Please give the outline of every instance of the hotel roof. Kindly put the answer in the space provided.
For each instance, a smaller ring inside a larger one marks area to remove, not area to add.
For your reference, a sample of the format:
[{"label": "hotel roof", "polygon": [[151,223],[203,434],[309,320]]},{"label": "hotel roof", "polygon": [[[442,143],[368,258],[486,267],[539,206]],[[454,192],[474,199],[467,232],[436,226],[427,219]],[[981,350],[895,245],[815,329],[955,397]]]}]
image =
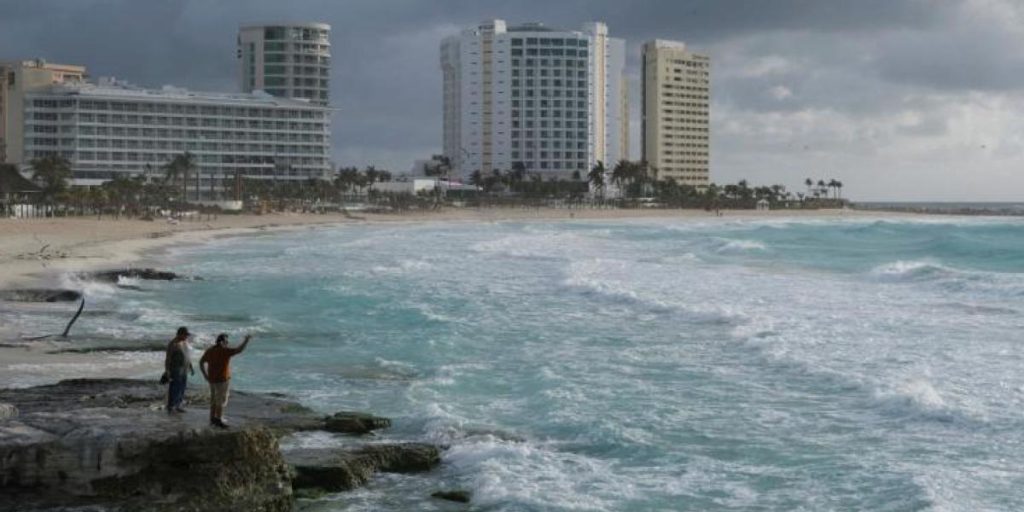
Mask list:
[{"label": "hotel roof", "polygon": [[165,86],[159,89],[147,89],[123,82],[114,81],[99,83],[80,83],[58,84],[41,89],[35,93],[112,98],[162,100],[217,103],[237,103],[251,105],[323,109],[324,107],[306,100],[278,97],[262,91],[255,91],[251,93],[225,93],[192,91],[181,87]]}]

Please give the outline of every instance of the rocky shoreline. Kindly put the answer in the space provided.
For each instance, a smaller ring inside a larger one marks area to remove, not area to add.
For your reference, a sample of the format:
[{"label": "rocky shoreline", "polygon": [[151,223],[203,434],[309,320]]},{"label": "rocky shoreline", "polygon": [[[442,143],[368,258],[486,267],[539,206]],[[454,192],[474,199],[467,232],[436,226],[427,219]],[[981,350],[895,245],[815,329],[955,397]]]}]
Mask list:
[{"label": "rocky shoreline", "polygon": [[[58,511],[72,506],[79,510],[133,511],[224,511],[281,512],[294,510],[297,498],[353,489],[368,482],[376,472],[428,472],[441,463],[441,448],[430,444],[380,442],[365,434],[390,426],[390,420],[359,412],[344,412],[325,417],[282,395],[233,392],[229,412],[232,428],[225,430],[208,427],[205,390],[193,389],[187,399],[190,408],[186,413],[169,415],[162,410],[166,389],[155,382],[123,379],[75,379],[38,387],[0,390],[0,511]],[[308,431],[334,432],[345,437],[338,447],[281,450],[281,437]]]}]

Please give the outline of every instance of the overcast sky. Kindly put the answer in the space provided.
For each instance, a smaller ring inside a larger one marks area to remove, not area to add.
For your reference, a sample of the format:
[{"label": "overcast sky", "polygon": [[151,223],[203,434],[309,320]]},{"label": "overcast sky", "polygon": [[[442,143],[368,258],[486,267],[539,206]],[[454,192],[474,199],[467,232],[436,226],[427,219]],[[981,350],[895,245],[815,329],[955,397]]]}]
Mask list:
[{"label": "overcast sky", "polygon": [[413,161],[441,150],[441,78],[438,55],[440,39],[487,18],[503,18],[509,22],[540,21],[551,26],[578,28],[584,21],[605,21],[613,36],[627,39],[628,73],[631,82],[633,157],[639,159],[639,47],[648,38],[677,39],[712,57],[712,181],[723,183],[745,178],[756,184],[780,183],[800,191],[805,177],[842,180],[845,194],[861,200],[1021,200],[1024,173],[1024,0],[528,0],[520,1],[446,0],[0,0],[0,60],[41,57],[56,62],[86,65],[93,77],[112,75],[146,87],[173,84],[201,90],[230,91],[237,90],[236,32],[240,23],[284,20],[323,21],[332,25],[332,101],[340,110],[334,117],[333,155],[338,165],[375,165],[404,173]]}]

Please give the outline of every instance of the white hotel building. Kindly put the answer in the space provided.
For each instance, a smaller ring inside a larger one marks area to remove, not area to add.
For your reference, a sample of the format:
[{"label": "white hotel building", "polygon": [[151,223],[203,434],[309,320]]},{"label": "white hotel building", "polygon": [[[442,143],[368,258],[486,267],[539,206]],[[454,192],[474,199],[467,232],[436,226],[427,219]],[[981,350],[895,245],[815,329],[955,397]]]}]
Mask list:
[{"label": "white hotel building", "polygon": [[98,185],[119,175],[163,175],[163,166],[175,156],[189,151],[196,158],[198,187],[204,197],[217,197],[231,179],[248,178],[285,181],[331,178],[329,85],[330,61],[328,24],[303,24],[249,25],[241,27],[238,40],[243,93],[197,92],[170,86],[149,90],[111,79],[88,82],[85,67],[53,64],[40,60],[0,63],[0,162],[16,164],[25,169],[34,158],[57,154],[70,161],[75,185]]},{"label": "white hotel building", "polygon": [[587,23],[581,31],[555,30],[536,23],[508,27],[503,20],[492,20],[443,40],[441,47],[441,66],[443,73],[444,153],[452,162],[457,173],[467,175],[477,170],[487,174],[495,170],[508,171],[520,162],[528,172],[549,176],[567,176],[577,171],[583,175],[599,160],[610,164],[628,157],[628,120],[626,83],[623,74],[625,62],[624,40],[608,37],[607,28],[603,23]]}]

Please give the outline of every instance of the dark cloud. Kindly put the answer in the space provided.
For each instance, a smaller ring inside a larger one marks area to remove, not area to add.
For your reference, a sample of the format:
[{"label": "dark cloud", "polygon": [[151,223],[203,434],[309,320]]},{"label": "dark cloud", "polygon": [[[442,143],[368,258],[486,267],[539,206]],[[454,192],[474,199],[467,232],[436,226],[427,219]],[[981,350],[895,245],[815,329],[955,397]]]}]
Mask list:
[{"label": "dark cloud", "polygon": [[[333,130],[334,156],[339,164],[376,164],[404,172],[414,159],[436,151],[441,145],[439,39],[486,18],[503,18],[513,22],[536,20],[571,29],[593,19],[607,22],[613,35],[629,41],[628,71],[633,91],[633,140],[639,140],[639,44],[655,37],[681,40],[714,58],[714,179],[722,181],[744,177],[758,181],[787,180],[808,167],[827,167],[850,175],[883,165],[869,158],[890,158],[910,176],[928,167],[926,154],[942,159],[942,170],[955,166],[943,152],[963,118],[993,131],[989,138],[1011,138],[1005,131],[1018,127],[977,117],[1015,103],[1001,98],[1024,86],[1024,58],[1014,52],[1024,42],[1014,0],[537,0],[511,1],[449,0],[35,0],[0,0],[0,60],[39,57],[58,62],[86,64],[94,76],[114,75],[145,86],[172,84],[207,90],[236,90],[235,34],[241,23],[285,20],[322,21],[332,24],[332,99],[338,109]],[[850,192],[877,195],[885,179],[846,177]],[[986,143],[1014,155],[1012,144]]]}]

